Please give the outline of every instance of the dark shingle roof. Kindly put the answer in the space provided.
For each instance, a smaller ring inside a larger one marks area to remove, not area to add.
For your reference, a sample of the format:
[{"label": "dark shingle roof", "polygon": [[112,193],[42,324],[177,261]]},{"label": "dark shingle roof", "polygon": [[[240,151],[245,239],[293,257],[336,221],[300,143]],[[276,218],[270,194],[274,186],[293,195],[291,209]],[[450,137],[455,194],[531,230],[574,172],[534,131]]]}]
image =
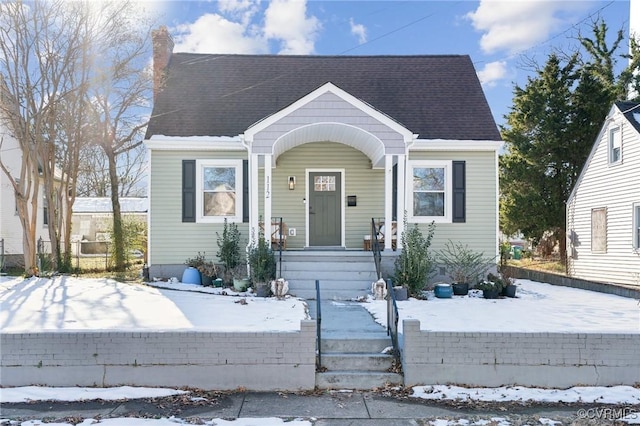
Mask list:
[{"label": "dark shingle roof", "polygon": [[622,112],[627,120],[632,124],[636,131],[640,133],[640,103],[636,102],[628,101],[619,101],[614,104]]},{"label": "dark shingle roof", "polygon": [[176,53],[171,57],[165,86],[157,96],[147,135],[184,136],[234,136],[242,133],[253,124],[282,109],[326,83],[330,82],[389,116],[423,139],[497,140],[501,138],[471,61],[467,55],[410,56],[308,56],[200,54]]}]

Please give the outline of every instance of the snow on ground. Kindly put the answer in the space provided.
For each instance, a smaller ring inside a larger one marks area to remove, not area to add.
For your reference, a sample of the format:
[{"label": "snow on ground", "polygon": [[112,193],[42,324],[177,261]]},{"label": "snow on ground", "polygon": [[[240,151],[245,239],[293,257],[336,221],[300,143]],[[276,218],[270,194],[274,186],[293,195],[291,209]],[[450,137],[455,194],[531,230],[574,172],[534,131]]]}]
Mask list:
[{"label": "snow on ground", "polygon": [[114,401],[126,399],[157,398],[189,393],[187,391],[165,388],[159,388],[137,387],[126,386],[102,388],[86,387],[60,387],[24,386],[26,387],[4,388],[0,388],[0,402],[5,403],[12,403],[36,401],[80,401],[95,400],[99,399],[107,401]]},{"label": "snow on ground", "polygon": [[[239,294],[229,289],[211,288],[188,284],[153,283],[161,288],[142,284],[122,283],[109,279],[91,279],[60,276],[50,279],[42,278],[0,277],[0,329],[5,332],[97,330],[190,330],[228,332],[248,330],[257,331],[296,331],[300,329],[300,321],[308,318],[308,309],[305,301],[291,297],[281,300],[273,298],[257,298],[248,293]],[[220,296],[223,292],[236,297]]]},{"label": "snow on ground", "polygon": [[574,387],[567,389],[530,388],[519,386],[513,386],[493,388],[469,388],[447,385],[414,386],[412,397],[430,400],[446,400],[498,402],[516,401],[521,402],[556,403],[560,402],[569,403],[619,404],[640,405],[640,389],[629,386],[595,387]]},{"label": "snow on ground", "polygon": [[[299,331],[300,320],[309,318],[306,302],[290,297],[284,300],[256,298],[249,294],[240,294],[228,289],[211,288],[179,283],[124,284],[112,280],[65,277],[51,279],[39,278],[0,277],[0,329],[4,332],[94,330],[172,330],[181,329],[211,331]],[[427,293],[428,300],[412,300],[398,302],[400,319],[414,318],[421,320],[421,330],[460,331],[640,333],[640,305],[637,300],[525,280],[517,280],[518,290],[516,299],[486,300],[473,291],[470,296],[441,299],[434,298],[432,292]],[[588,403],[640,405],[640,390],[632,387],[579,387],[563,390],[515,387],[470,389],[444,386],[414,386],[414,398],[501,401],[578,402]],[[6,403],[15,401],[143,398],[159,396],[156,392],[176,393],[181,391],[168,389],[123,387],[107,389],[26,387],[0,389],[0,402]],[[310,426],[310,421],[272,418],[242,418],[235,420],[213,419],[202,424],[242,426],[256,425],[267,426],[277,425]],[[189,423],[178,418],[162,419],[130,419],[102,419],[99,424],[135,426],[164,426]],[[386,302],[370,300],[363,304],[382,325],[386,326]],[[435,426],[444,426],[481,424],[464,419],[454,420],[437,419],[429,423]],[[41,425],[42,421],[12,422],[0,418],[0,423],[27,426]],[[625,421],[630,424],[640,424],[640,415],[633,413]],[[540,424],[558,424],[551,419],[540,419]],[[495,418],[495,424],[510,425],[507,420]],[[95,419],[86,419],[81,425],[95,424]],[[52,425],[71,426],[66,423],[48,423]],[[247,304],[235,303],[246,299]]]},{"label": "snow on ground", "polygon": [[[400,317],[399,328],[401,330],[403,319],[420,319],[420,328],[425,331],[510,332],[554,332],[627,333],[640,334],[640,301],[629,298],[526,280],[515,280],[518,287],[516,297],[491,300],[482,298],[481,292],[473,289],[468,296],[455,296],[449,299],[439,299],[434,297],[433,292],[426,292],[428,301],[412,299],[397,302]],[[381,324],[386,328],[386,302],[369,298],[369,303],[362,304],[376,319]]]},{"label": "snow on ground", "polygon": [[[544,403],[561,402],[568,403],[572,402],[602,404],[635,405],[640,404],[640,389],[627,386],[601,387],[576,387],[564,390],[517,387],[483,388],[465,388],[453,386],[439,385],[437,386],[418,386],[413,388],[413,397],[434,400],[456,400],[540,402]],[[0,403],[19,402],[50,401],[81,401],[94,399],[111,400],[119,400],[125,398],[149,398],[180,394],[185,391],[162,388],[135,388],[129,387],[99,388],[55,388],[30,386],[28,387],[0,389]],[[303,419],[257,418],[239,418],[235,420],[224,420],[216,418],[209,421],[202,421],[202,425],[259,426],[274,426],[278,425],[301,426],[312,426],[311,422]],[[149,419],[127,418],[101,419],[99,424],[109,426],[167,426],[179,424],[193,424],[187,420],[172,418]],[[504,418],[497,417],[491,419],[493,423],[482,420],[475,422],[463,418],[454,420],[446,419],[436,419],[428,423],[434,426],[477,425],[493,424],[503,426],[511,426],[510,422]],[[625,418],[621,420],[628,424],[640,424],[640,412],[629,409]],[[0,418],[0,424],[8,424],[24,426],[35,426],[43,424],[41,420],[14,422]],[[578,415],[585,418],[598,415],[598,408],[588,410],[578,411]],[[540,425],[552,425],[560,423],[551,419],[539,418]],[[86,419],[78,425],[85,426],[96,424],[95,419]],[[50,426],[71,426],[71,423],[45,423]]]}]

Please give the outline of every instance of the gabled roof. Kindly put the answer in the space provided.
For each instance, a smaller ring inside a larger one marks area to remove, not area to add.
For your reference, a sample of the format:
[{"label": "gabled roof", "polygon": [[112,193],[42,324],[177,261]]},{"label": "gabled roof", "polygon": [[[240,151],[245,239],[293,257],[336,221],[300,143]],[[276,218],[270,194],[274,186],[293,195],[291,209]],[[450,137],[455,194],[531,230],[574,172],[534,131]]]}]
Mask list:
[{"label": "gabled roof", "polygon": [[610,119],[619,112],[623,115],[628,122],[633,126],[636,131],[640,134],[640,103],[629,101],[617,101],[611,108],[603,125],[596,139],[581,171],[567,200],[567,204],[571,203],[572,200],[582,181],[584,175],[597,149],[599,144],[603,140],[603,135],[607,128]]},{"label": "gabled roof", "polygon": [[172,55],[168,68],[165,86],[158,94],[146,135],[147,139],[154,135],[177,136],[235,136],[241,134],[252,125],[292,104],[326,83],[331,83],[396,121],[423,139],[497,140],[501,138],[471,61],[467,55],[407,56],[306,56],[201,54],[177,53]]},{"label": "gabled roof", "polygon": [[626,101],[615,102],[615,105],[620,111],[632,126],[640,133],[640,103],[636,102]]}]

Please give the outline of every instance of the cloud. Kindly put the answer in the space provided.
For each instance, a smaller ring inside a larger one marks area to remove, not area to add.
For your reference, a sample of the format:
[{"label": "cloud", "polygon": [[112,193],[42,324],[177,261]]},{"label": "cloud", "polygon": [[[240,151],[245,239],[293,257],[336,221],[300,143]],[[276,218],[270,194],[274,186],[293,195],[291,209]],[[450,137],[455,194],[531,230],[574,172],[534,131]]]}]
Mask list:
[{"label": "cloud", "polygon": [[476,29],[484,33],[481,38],[480,43],[482,50],[486,53],[493,53],[497,51],[506,51],[511,54],[519,53],[551,38],[554,32],[570,27],[575,19],[576,13],[583,12],[588,6],[588,2],[527,1],[508,1],[481,0],[477,10],[466,15]]},{"label": "cloud", "polygon": [[218,0],[217,4],[221,13],[228,14],[240,20],[243,25],[248,26],[253,18],[260,10],[260,4],[259,0]]},{"label": "cloud", "polygon": [[220,15],[210,13],[200,16],[194,23],[178,25],[174,30],[175,51],[180,52],[203,53],[235,53],[239,54],[268,53],[268,42],[261,36],[251,32],[251,28],[238,22],[233,22]]},{"label": "cloud", "polygon": [[499,61],[486,64],[484,68],[477,73],[480,81],[483,86],[490,87],[494,87],[498,81],[503,79],[507,74],[507,67],[505,61]]},{"label": "cloud", "polygon": [[363,44],[367,42],[367,31],[366,27],[362,24],[356,24],[353,19],[354,18],[350,18],[350,20],[351,34],[357,36],[359,44]]},{"label": "cloud", "polygon": [[174,50],[178,52],[210,53],[262,54],[270,52],[269,45],[271,41],[278,44],[280,54],[312,54],[315,50],[315,41],[322,27],[320,21],[314,16],[307,16],[306,1],[296,0],[272,0],[264,10],[259,0],[221,0],[217,2],[218,13],[209,13],[202,15],[193,23],[183,23],[171,29],[176,46]]},{"label": "cloud", "polygon": [[312,54],[315,50],[315,41],[321,28],[320,21],[315,17],[306,17],[306,1],[294,0],[272,0],[265,12],[264,34],[266,38],[280,41],[281,48],[279,53],[284,54]]}]

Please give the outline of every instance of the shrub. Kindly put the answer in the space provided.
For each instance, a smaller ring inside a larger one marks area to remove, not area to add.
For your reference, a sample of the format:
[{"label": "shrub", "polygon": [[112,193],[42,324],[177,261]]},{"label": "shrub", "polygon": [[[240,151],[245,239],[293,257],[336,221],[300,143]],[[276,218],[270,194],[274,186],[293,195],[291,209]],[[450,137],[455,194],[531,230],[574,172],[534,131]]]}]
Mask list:
[{"label": "shrub", "polygon": [[478,252],[459,242],[454,244],[450,239],[445,245],[444,249],[440,250],[437,254],[438,261],[444,265],[450,278],[456,283],[466,283],[471,284],[477,282],[479,277],[484,276],[485,272],[490,268],[493,261],[492,258],[485,257],[483,252]]},{"label": "shrub", "polygon": [[219,249],[217,255],[224,267],[226,272],[233,270],[237,265],[243,262],[240,249],[240,233],[235,223],[229,223],[225,217],[222,235],[216,232],[217,238],[217,244]]},{"label": "shrub", "polygon": [[416,223],[412,227],[408,227],[406,215],[405,213],[404,222],[404,230],[401,236],[401,251],[395,262],[394,281],[394,285],[406,287],[411,295],[417,296],[422,291],[426,284],[435,267],[435,258],[430,254],[429,249],[435,230],[435,222],[430,223],[425,237]]},{"label": "shrub", "polygon": [[250,274],[251,278],[254,283],[267,283],[276,278],[276,259],[272,249],[270,241],[266,241],[264,237],[264,233],[260,230],[257,241],[252,238],[248,254],[248,261],[250,269]]}]

